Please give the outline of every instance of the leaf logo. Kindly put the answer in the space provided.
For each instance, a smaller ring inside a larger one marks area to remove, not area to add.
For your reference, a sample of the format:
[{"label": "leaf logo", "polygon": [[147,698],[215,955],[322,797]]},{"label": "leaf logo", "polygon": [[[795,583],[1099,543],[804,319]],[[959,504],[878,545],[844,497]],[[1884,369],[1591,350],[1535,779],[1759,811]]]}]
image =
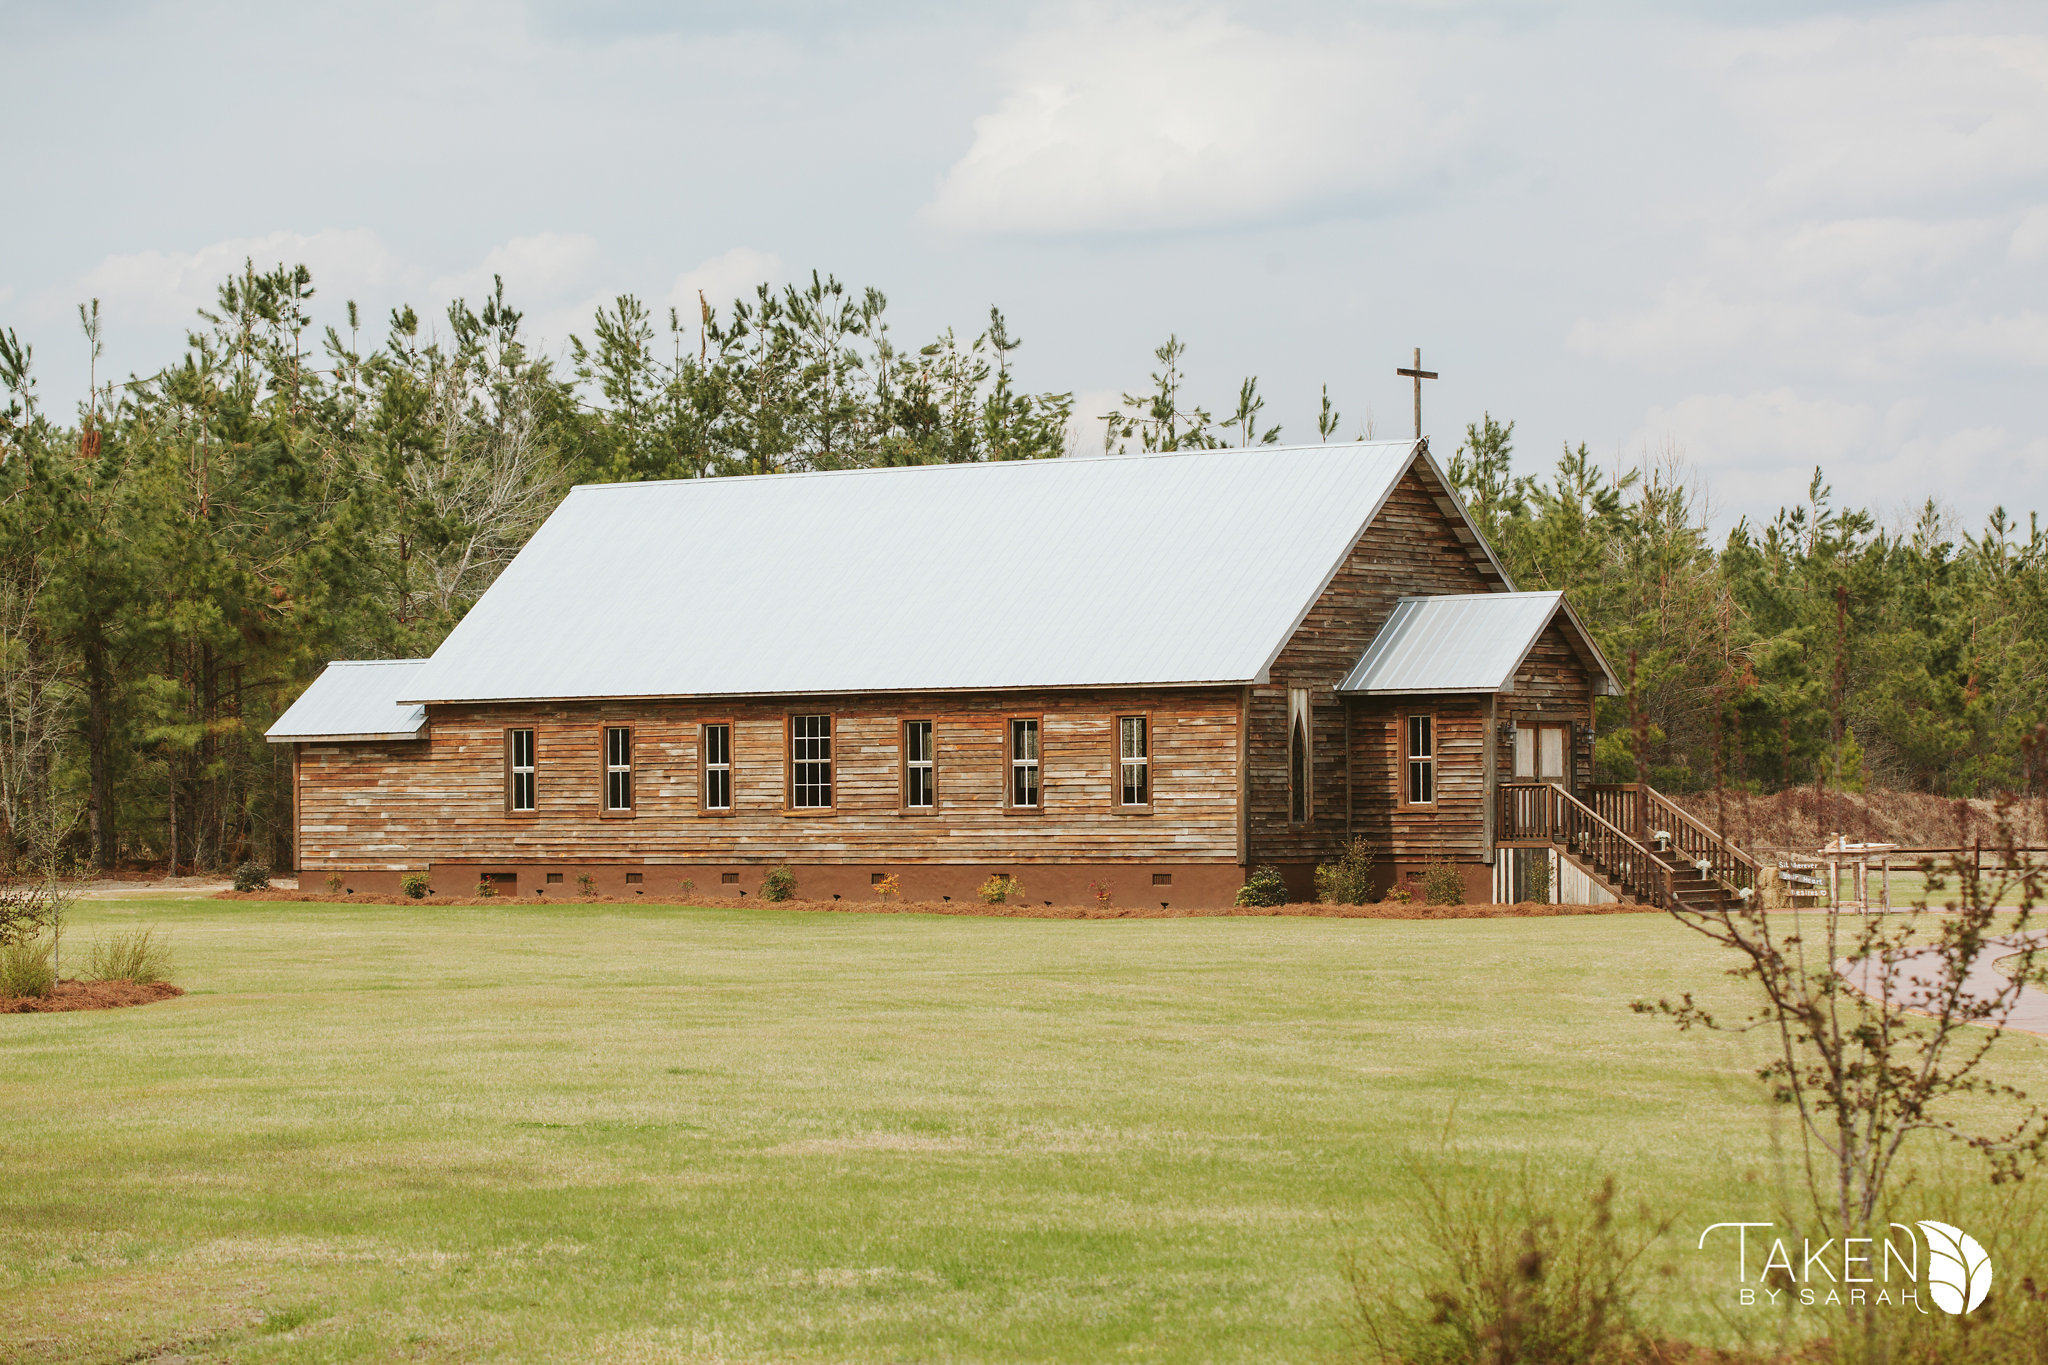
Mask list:
[{"label": "leaf logo", "polygon": [[1972,1311],[1983,1302],[1991,1285],[1993,1274],[1988,1255],[1976,1240],[1956,1227],[1941,1222],[1923,1220],[1916,1224],[1927,1239],[1929,1252],[1928,1271],[1930,1293],[1937,1306],[1950,1314],[1961,1315]]}]

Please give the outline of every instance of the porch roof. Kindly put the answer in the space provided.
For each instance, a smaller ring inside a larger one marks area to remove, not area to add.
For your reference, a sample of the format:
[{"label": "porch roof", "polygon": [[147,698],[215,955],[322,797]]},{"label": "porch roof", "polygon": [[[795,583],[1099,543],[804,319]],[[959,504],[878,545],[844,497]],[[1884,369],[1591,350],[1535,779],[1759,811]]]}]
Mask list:
[{"label": "porch roof", "polygon": [[1545,629],[1561,619],[1567,639],[1592,675],[1595,695],[1615,695],[1621,690],[1614,672],[1560,591],[1444,595],[1400,598],[1382,629],[1336,690],[1346,695],[1396,695],[1512,692],[1517,671]]},{"label": "porch roof", "polygon": [[333,661],[266,732],[266,739],[274,743],[337,740],[403,740],[417,738],[425,722],[425,707],[397,700],[426,663],[425,659]]}]

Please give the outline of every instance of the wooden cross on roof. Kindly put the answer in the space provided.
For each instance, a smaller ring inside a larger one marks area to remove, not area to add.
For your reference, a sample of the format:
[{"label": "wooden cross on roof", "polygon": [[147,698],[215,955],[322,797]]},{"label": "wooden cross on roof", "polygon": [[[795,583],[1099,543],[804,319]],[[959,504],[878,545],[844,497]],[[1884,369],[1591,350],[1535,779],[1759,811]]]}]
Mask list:
[{"label": "wooden cross on roof", "polygon": [[1397,368],[1397,375],[1412,378],[1414,382],[1414,412],[1415,436],[1419,441],[1423,436],[1422,416],[1422,381],[1426,379],[1433,380],[1439,377],[1437,372],[1421,369],[1420,350],[1418,346],[1414,351],[1413,368]]}]

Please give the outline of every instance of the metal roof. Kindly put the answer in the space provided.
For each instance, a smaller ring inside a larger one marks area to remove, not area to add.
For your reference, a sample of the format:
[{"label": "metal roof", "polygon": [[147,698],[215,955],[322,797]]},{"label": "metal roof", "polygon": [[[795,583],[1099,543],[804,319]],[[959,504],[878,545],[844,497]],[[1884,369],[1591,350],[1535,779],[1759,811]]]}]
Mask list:
[{"label": "metal roof", "polygon": [[330,664],[265,734],[270,742],[299,742],[329,740],[397,740],[417,738],[425,722],[425,707],[397,700],[428,661],[421,659],[378,661],[336,661]]},{"label": "metal roof", "polygon": [[[1404,473],[1419,461],[1441,494],[1449,486],[1422,443],[1408,440],[577,486],[401,693],[409,701],[520,700],[1249,682],[1263,673]],[[1497,574],[1489,552],[1474,539],[1471,552]]]},{"label": "metal roof", "polygon": [[1610,666],[1559,591],[1443,595],[1401,598],[1375,638],[1337,690],[1349,694],[1404,694],[1512,691],[1515,674],[1542,632],[1561,614],[1567,624],[1566,634],[1594,677],[1594,693],[1612,694],[1621,690]]}]

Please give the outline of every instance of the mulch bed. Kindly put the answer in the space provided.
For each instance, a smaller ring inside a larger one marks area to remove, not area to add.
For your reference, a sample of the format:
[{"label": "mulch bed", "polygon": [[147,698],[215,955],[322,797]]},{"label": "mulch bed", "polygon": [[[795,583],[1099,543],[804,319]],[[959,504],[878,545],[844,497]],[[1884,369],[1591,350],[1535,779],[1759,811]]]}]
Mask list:
[{"label": "mulch bed", "polygon": [[0,1013],[43,1013],[109,1009],[146,1004],[183,995],[184,989],[168,983],[139,984],[127,981],[86,982],[68,980],[58,983],[53,994],[46,998],[0,996]]},{"label": "mulch bed", "polygon": [[703,908],[741,908],[822,913],[917,914],[1042,919],[1157,919],[1219,917],[1296,917],[1419,920],[1481,919],[1643,913],[1663,913],[1650,906],[1615,904],[1594,906],[1523,903],[1508,905],[1439,905],[1379,903],[1360,906],[1302,903],[1273,907],[1175,908],[1086,905],[989,905],[976,901],[917,902],[850,900],[765,902],[756,897],[729,900],[670,896],[431,897],[413,899],[395,894],[338,894],[274,890],[254,892],[217,891],[212,898],[223,900],[452,907],[550,903],[569,905],[652,905]]}]

